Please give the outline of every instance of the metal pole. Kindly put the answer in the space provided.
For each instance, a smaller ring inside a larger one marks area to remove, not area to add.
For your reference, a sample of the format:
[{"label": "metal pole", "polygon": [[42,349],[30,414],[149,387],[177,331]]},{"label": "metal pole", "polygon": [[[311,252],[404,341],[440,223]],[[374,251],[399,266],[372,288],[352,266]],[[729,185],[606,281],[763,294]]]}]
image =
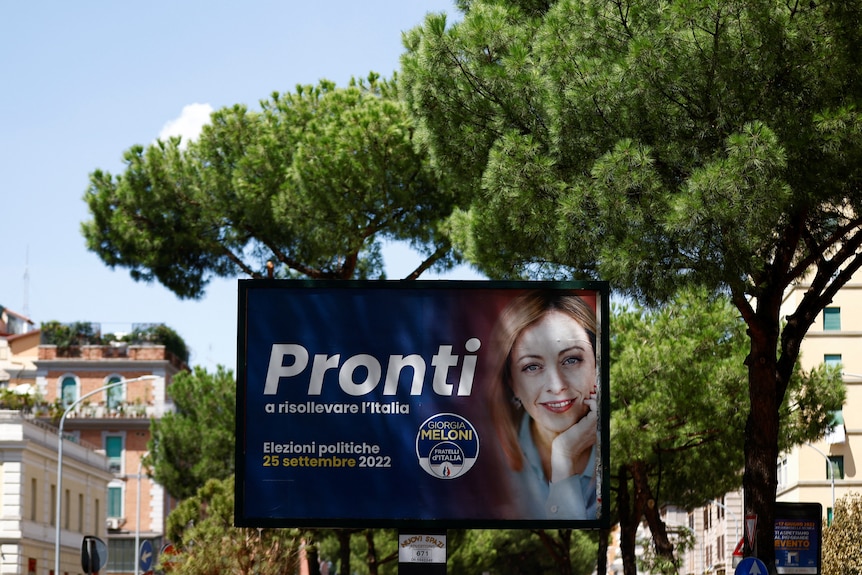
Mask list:
[{"label": "metal pole", "polygon": [[66,416],[84,400],[96,394],[121,385],[138,381],[158,379],[156,375],[148,375],[130,379],[124,379],[119,381],[106,384],[94,390],[83,395],[72,403],[66,408],[61,416],[59,424],[58,456],[57,461],[57,485],[55,513],[55,551],[54,574],[60,574],[60,550],[62,483],[63,439],[63,432]]},{"label": "metal pole", "polygon": [[831,483],[831,492],[832,506],[831,508],[834,515],[835,501],[835,485],[834,468],[832,460],[822,451],[813,445],[809,443],[804,444],[814,450],[822,456],[823,456],[826,461],[829,472],[830,479]]},{"label": "metal pole", "polygon": [[[739,535],[739,531],[740,521],[738,515],[728,507],[722,503],[717,500],[713,500],[713,504],[714,503],[732,515],[735,521],[735,538],[734,549],[735,549],[740,540]],[[733,560],[731,555],[731,564]]]},{"label": "metal pole", "polygon": [[142,471],[143,459],[149,453],[147,452],[140,456],[138,467],[137,476],[136,523],[135,548],[135,574],[138,575],[140,568],[140,525],[141,503],[141,491]]}]

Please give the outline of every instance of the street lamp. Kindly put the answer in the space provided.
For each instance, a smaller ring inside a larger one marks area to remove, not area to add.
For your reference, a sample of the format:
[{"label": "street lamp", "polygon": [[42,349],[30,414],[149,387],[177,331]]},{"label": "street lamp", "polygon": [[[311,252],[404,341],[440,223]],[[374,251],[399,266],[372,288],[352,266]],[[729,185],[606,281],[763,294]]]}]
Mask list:
[{"label": "street lamp", "polygon": [[140,566],[139,553],[140,555],[140,526],[141,504],[141,491],[142,469],[144,458],[150,453],[147,452],[140,456],[137,473],[136,518],[136,528],[134,552],[135,558],[135,574],[138,574]]},{"label": "street lamp", "polygon": [[68,406],[64,411],[60,419],[59,424],[58,458],[57,467],[57,485],[55,519],[56,524],[55,535],[55,563],[54,574],[60,574],[60,552],[62,481],[63,439],[63,432],[66,416],[84,400],[96,394],[121,385],[141,381],[159,379],[154,375],[147,375],[130,379],[124,379],[106,384],[94,390],[83,395]]},{"label": "street lamp", "polygon": [[809,443],[804,444],[809,447],[821,455],[826,460],[827,466],[829,470],[829,474],[831,482],[831,487],[832,509],[834,514],[835,502],[835,479],[834,474],[835,472],[832,460],[822,451],[813,445]]},{"label": "street lamp", "polygon": [[739,532],[740,521],[738,515],[726,505],[722,503],[717,500],[713,500],[713,503],[732,515],[734,519],[735,523],[735,539],[737,543],[740,541]]}]

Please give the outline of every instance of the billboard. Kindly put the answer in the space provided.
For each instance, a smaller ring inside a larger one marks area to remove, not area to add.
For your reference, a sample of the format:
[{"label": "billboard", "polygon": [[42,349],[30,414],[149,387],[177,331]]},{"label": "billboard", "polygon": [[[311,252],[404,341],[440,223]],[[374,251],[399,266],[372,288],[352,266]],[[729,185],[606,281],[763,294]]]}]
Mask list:
[{"label": "billboard", "polygon": [[237,526],[274,527],[303,526],[332,527],[595,527],[608,526],[608,338],[609,290],[604,282],[319,281],[247,280],[239,281],[236,513]]},{"label": "billboard", "polygon": [[780,574],[815,575],[821,572],[822,524],[822,506],[818,503],[801,503],[775,502],[775,545],[776,571]]}]

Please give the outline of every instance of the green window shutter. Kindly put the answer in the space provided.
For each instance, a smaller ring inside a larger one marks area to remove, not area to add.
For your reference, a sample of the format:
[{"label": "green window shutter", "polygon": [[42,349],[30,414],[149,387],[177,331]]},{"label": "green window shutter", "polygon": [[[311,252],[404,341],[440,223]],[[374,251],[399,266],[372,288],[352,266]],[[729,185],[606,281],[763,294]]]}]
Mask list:
[{"label": "green window shutter", "polygon": [[123,445],[123,438],[120,436],[107,436],[105,439],[105,450],[109,465],[109,469],[116,474],[122,471]]},{"label": "green window shutter", "polygon": [[832,479],[831,473],[834,473],[834,479],[844,479],[844,456],[828,456],[829,462],[826,471],[826,479]]},{"label": "green window shutter", "polygon": [[66,377],[62,380],[61,389],[62,402],[65,407],[69,406],[77,400],[77,383],[74,377]]},{"label": "green window shutter", "polygon": [[826,307],[823,312],[823,331],[841,331],[840,307]]},{"label": "green window shutter", "polygon": [[108,511],[107,513],[108,517],[122,517],[122,487],[108,487]]},{"label": "green window shutter", "polygon": [[842,363],[842,354],[824,354],[824,362],[827,366],[834,367],[840,366]]}]

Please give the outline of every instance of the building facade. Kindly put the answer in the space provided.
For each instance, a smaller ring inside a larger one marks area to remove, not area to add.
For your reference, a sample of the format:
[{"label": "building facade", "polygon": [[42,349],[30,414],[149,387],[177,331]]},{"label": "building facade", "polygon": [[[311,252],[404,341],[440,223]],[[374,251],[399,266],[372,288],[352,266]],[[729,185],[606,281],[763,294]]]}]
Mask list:
[{"label": "building facade", "polygon": [[90,446],[67,439],[63,440],[63,476],[61,506],[61,518],[56,515],[57,467],[60,438],[56,427],[45,424],[17,410],[1,410],[0,415],[0,493],[0,575],[35,575],[54,573],[56,541],[59,520],[60,548],[60,572],[65,575],[81,573],[81,543],[85,535],[106,536],[105,514],[108,485],[113,478],[107,458]]},{"label": "building facade", "polygon": [[[831,520],[834,501],[849,493],[862,491],[862,478],[856,465],[855,454],[862,453],[862,352],[862,280],[858,277],[840,290],[831,304],[822,311],[804,339],[801,348],[801,362],[804,369],[809,370],[822,363],[840,366],[846,388],[846,397],[843,409],[834,415],[835,428],[819,441],[798,447],[782,455],[778,463],[778,485],[777,500],[787,502],[811,502],[821,504],[826,521]],[[808,286],[800,283],[789,295],[786,303],[795,308]]]},{"label": "building facade", "polygon": [[150,421],[173,408],[168,391],[172,378],[186,367],[183,361],[164,346],[147,343],[134,344],[121,341],[65,346],[43,343],[38,348],[35,383],[39,394],[49,403],[58,402],[69,410],[65,423],[65,432],[86,444],[95,445],[106,458],[111,476],[105,490],[104,523],[99,531],[105,534],[108,551],[107,573],[136,573],[137,552],[136,543],[148,539],[157,551],[164,543],[166,516],[175,504],[162,487],[148,477],[142,463],[150,437]]}]

